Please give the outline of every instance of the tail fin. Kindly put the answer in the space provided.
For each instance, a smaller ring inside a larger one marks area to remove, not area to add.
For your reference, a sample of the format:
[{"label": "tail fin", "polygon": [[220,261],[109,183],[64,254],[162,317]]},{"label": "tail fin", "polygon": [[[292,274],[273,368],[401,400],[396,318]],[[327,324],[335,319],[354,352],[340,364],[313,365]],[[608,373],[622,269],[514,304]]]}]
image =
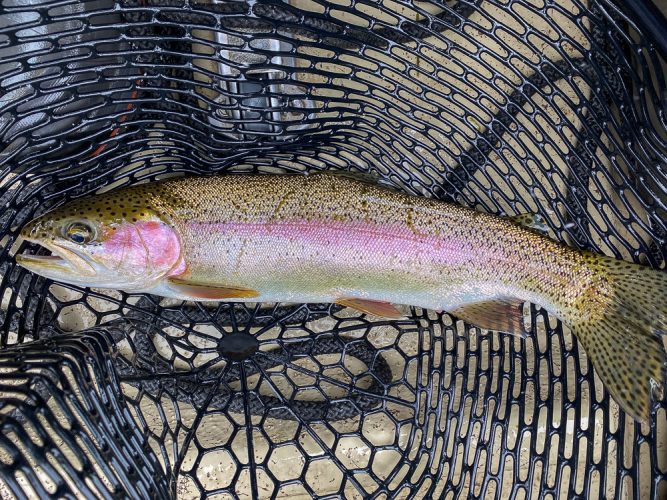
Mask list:
[{"label": "tail fin", "polygon": [[587,266],[595,277],[596,283],[580,301],[570,320],[565,319],[584,348],[606,388],[622,409],[635,418],[648,423],[650,416],[652,391],[656,391],[660,399],[665,382],[666,359],[664,345],[658,333],[667,331],[667,273],[656,271],[646,267],[592,254],[586,254]]}]

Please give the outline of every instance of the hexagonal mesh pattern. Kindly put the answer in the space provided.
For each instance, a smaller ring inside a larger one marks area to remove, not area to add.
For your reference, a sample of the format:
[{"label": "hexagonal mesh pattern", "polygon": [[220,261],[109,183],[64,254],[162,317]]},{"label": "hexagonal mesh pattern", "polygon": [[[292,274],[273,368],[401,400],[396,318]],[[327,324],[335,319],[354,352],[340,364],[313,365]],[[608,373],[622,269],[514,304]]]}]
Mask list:
[{"label": "hexagonal mesh pattern", "polygon": [[[556,238],[584,248],[664,269],[667,137],[664,109],[665,65],[636,18],[611,1],[342,1],[96,0],[92,1],[0,0],[0,169],[0,294],[0,391],[3,438],[0,443],[1,485],[6,496],[49,492],[139,496],[157,493],[187,498],[218,494],[223,497],[534,498],[604,497],[655,498],[667,496],[667,404],[656,402],[652,426],[635,424],[610,400],[572,334],[534,305],[524,308],[529,334],[524,340],[471,327],[450,316],[411,308],[402,321],[384,321],[333,305],[181,303],[152,297],[58,285],[15,266],[16,233],[28,219],[70,199],[123,185],[188,173],[279,172],[331,169],[370,172],[398,189],[451,201],[495,214],[540,213]],[[250,333],[258,352],[239,362],[224,355],[223,339]],[[72,422],[41,431],[37,421],[49,407],[67,408]],[[67,438],[74,455],[68,469],[47,466]],[[127,466],[102,468],[111,458]],[[58,333],[50,342],[22,345]],[[59,333],[87,330],[80,338]],[[99,425],[104,417],[123,425]],[[106,403],[63,405],[76,400]]]}]

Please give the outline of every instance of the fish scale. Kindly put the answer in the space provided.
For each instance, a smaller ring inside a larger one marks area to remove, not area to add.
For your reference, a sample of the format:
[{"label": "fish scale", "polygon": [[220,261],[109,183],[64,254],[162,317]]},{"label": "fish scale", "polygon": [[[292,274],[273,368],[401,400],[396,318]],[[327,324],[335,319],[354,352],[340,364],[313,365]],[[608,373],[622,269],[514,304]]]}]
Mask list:
[{"label": "fish scale", "polygon": [[[277,279],[287,268],[301,285],[314,279],[325,262],[333,265],[332,272],[341,276],[332,287],[332,280],[318,280],[327,299],[336,300],[336,296],[325,287],[339,288],[347,271],[351,288],[358,288],[359,280],[367,279],[366,288],[371,288],[384,274],[396,277],[395,290],[375,290],[375,294],[400,295],[401,288],[410,288],[411,301],[402,303],[446,310],[458,304],[447,300],[460,294],[460,284],[466,282],[473,288],[488,288],[487,294],[497,294],[509,285],[523,286],[526,301],[561,289],[563,284],[574,279],[573,273],[580,258],[576,252],[503,219],[432,200],[405,195],[341,176],[317,174],[308,176],[225,176],[202,179],[193,177],[192,182],[168,181],[153,191],[152,203],[169,218],[180,234],[191,278],[198,282],[230,280],[260,290],[252,273],[265,274],[268,279]],[[430,289],[440,297],[437,302],[416,303],[415,290]],[[238,261],[249,240],[255,251],[245,252],[246,262],[239,271]],[[546,247],[541,254],[534,251],[536,243]],[[539,267],[543,274],[537,281],[534,267]],[[281,294],[287,285],[281,278]],[[497,280],[499,272],[506,281]]]},{"label": "fish scale", "polygon": [[[53,251],[55,258],[17,256],[21,265],[50,278],[71,283],[149,293],[186,300],[278,301],[303,303],[336,302],[380,316],[399,317],[398,304],[448,311],[479,327],[523,335],[521,304],[526,301],[537,303],[570,327],[585,349],[609,391],[629,414],[646,421],[650,416],[652,386],[664,383],[665,353],[657,332],[667,326],[667,274],[645,267],[573,249],[539,233],[544,227],[535,217],[520,216],[521,223],[434,200],[412,196],[343,175],[320,173],[308,175],[234,175],[180,178],[125,188],[86,199],[76,200],[27,224],[21,236]],[[72,242],[73,234],[85,243]]]}]

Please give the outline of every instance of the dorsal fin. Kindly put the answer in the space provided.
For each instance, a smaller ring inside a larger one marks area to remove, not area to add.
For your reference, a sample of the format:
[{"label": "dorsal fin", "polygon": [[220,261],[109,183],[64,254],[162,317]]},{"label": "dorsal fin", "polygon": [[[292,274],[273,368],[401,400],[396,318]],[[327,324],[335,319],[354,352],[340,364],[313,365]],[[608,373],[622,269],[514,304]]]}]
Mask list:
[{"label": "dorsal fin", "polygon": [[346,178],[385,188],[396,190],[396,186],[385,179],[372,173],[367,172],[340,170],[327,170],[323,171],[308,172],[307,176],[333,176]]},{"label": "dorsal fin", "polygon": [[522,214],[518,214],[507,219],[518,225],[531,230],[545,236],[551,236],[549,227],[544,218],[540,214],[526,213]]}]

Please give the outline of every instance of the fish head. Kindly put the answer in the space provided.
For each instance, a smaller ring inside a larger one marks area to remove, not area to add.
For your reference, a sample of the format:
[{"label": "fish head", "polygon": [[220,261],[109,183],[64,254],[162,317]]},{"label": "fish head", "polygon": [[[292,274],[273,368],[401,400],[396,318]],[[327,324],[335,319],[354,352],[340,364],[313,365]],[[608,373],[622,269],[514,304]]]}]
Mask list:
[{"label": "fish head", "polygon": [[48,251],[50,255],[30,255],[25,253],[15,256],[19,265],[42,276],[58,281],[87,287],[110,288],[131,291],[149,290],[165,276],[182,267],[181,246],[177,230],[162,214],[139,197],[135,199],[122,191],[73,201],[32,220],[21,231],[20,236],[23,240],[40,246]]}]

